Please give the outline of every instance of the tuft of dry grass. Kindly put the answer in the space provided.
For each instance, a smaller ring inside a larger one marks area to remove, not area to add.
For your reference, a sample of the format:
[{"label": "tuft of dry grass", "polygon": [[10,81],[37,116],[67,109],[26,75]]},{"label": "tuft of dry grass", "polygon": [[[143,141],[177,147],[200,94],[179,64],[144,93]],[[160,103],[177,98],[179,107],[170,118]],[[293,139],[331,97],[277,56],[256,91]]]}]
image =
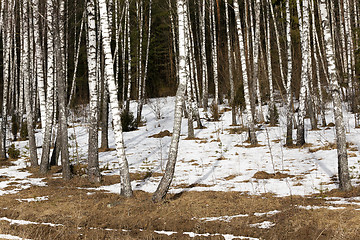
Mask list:
[{"label": "tuft of dry grass", "polygon": [[275,179],[279,179],[286,178],[290,177],[291,178],[296,176],[284,173],[279,172],[273,173],[268,173],[264,171],[257,171],[253,176],[253,178],[258,179],[271,179],[269,178]]},{"label": "tuft of dry grass", "polygon": [[149,136],[149,138],[162,138],[168,136],[172,136],[172,132],[171,134],[168,130],[163,130],[165,131],[161,131],[160,133],[152,135],[153,136]]}]

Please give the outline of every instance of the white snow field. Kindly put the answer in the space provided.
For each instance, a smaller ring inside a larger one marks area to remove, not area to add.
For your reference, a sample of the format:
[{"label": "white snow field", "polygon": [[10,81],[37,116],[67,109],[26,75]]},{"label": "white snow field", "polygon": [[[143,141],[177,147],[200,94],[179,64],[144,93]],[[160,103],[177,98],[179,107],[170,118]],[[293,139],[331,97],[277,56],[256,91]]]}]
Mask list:
[{"label": "white snow field", "polygon": [[[174,178],[170,190],[171,194],[183,191],[235,191],[253,194],[272,193],[277,196],[300,195],[307,195],[337,188],[337,184],[332,177],[337,174],[337,154],[336,149],[318,150],[335,142],[335,127],[321,128],[315,131],[311,131],[309,118],[305,122],[306,146],[302,148],[290,148],[284,147],[286,130],[284,109],[279,108],[280,122],[278,127],[270,127],[265,124],[258,126],[257,136],[259,143],[259,147],[248,147],[247,138],[247,132],[231,134],[230,129],[239,129],[239,126],[231,126],[231,111],[225,111],[218,122],[205,120],[211,118],[210,113],[206,115],[200,108],[200,113],[205,129],[195,129],[196,140],[184,140],[187,136],[187,119],[183,119],[182,130]],[[135,131],[124,133],[127,158],[131,173],[142,172],[161,173],[165,170],[167,155],[171,137],[153,138],[151,136],[166,130],[172,132],[174,112],[174,97],[149,99],[143,110],[144,126]],[[73,161],[86,162],[88,135],[86,107],[69,117],[70,156]],[[360,168],[358,149],[360,145],[360,129],[354,128],[354,117],[350,114],[345,114],[346,134],[349,144],[349,165],[353,185],[358,184]],[[39,179],[27,179],[27,172],[16,171],[25,166],[25,156],[27,156],[27,141],[15,142],[17,148],[21,149],[23,158],[15,162],[16,166],[0,169],[0,175],[9,177],[9,181],[18,182],[21,187],[9,191],[14,192],[31,185],[40,185],[45,184]],[[108,175],[119,174],[116,151],[100,152],[99,157],[100,165],[104,170],[101,174]],[[150,177],[143,180],[132,181],[133,189],[154,193],[162,175],[155,174],[155,177]],[[282,178],[255,179],[254,174],[260,171],[273,174],[278,172],[282,173]],[[119,193],[119,184],[97,188],[115,193]],[[109,148],[115,148],[112,129],[110,123],[109,142]],[[334,122],[332,110],[328,105],[327,114],[327,123]],[[3,180],[0,185],[0,194],[6,194],[5,188],[9,182]],[[41,147],[42,141],[41,130],[37,130],[37,145]],[[136,103],[133,102],[130,109],[136,109]],[[156,119],[156,111],[161,115],[161,119]],[[225,105],[220,105],[220,111],[225,109]],[[38,147],[39,157],[42,149]],[[296,138],[296,129],[293,136]]]}]

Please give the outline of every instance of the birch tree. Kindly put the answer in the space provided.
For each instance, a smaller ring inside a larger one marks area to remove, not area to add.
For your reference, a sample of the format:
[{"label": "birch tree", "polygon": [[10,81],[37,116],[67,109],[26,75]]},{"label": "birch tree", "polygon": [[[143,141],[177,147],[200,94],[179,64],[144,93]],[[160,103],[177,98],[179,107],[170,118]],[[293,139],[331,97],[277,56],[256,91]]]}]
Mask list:
[{"label": "birch tree", "polygon": [[305,144],[305,139],[304,120],[306,111],[305,108],[305,104],[307,92],[307,87],[309,83],[309,74],[308,70],[309,64],[308,65],[309,57],[309,17],[308,0],[303,0],[303,10],[301,15],[300,3],[299,0],[297,0],[297,9],[299,21],[300,36],[301,42],[302,61],[300,90],[299,99],[298,125],[297,132],[297,145],[301,146]]},{"label": "birch tree", "polygon": [[287,119],[286,121],[287,123],[286,146],[292,146],[293,144],[293,133],[292,135],[293,127],[293,114],[291,106],[292,106],[292,92],[291,88],[292,84],[292,50],[291,29],[291,25],[290,18],[291,20],[289,1],[286,1],[286,25],[287,47],[287,78],[286,87],[287,103],[286,101],[287,107],[286,111],[287,113]]},{"label": "birch tree", "polygon": [[153,195],[152,200],[156,202],[160,201],[165,198],[168,191],[174,175],[178,149],[181,127],[184,96],[186,89],[186,80],[187,76],[186,69],[186,51],[185,26],[184,26],[187,13],[186,4],[184,0],[178,0],[177,3],[178,25],[179,47],[179,82],[178,89],[176,95],[173,132],[169,151],[168,160],[166,166],[165,173],[160,182],[157,189]]},{"label": "birch tree", "polygon": [[254,124],[254,120],[251,111],[249,88],[246,58],[243,37],[242,28],[240,18],[239,6],[237,2],[238,1],[234,1],[234,9],[235,13],[236,25],[239,42],[240,53],[241,59],[241,66],[243,82],[244,90],[244,95],[246,107],[246,115],[247,123],[249,130],[249,138],[252,145],[256,145],[257,143],[257,139]]},{"label": "birch tree", "polygon": [[351,182],[348,167],[348,161],[346,145],[345,127],[344,125],[342,109],[342,104],[340,94],[340,88],[338,80],[338,75],[335,62],[334,43],[331,35],[330,26],[330,16],[331,9],[327,5],[325,0],[320,0],[320,6],[322,21],[322,26],[324,34],[325,50],[326,57],[328,60],[327,70],[329,75],[330,85],[329,87],[331,94],[333,102],[333,108],[335,120],[336,140],[337,145],[338,161],[338,166],[339,188],[344,191],[347,191],[351,189]]},{"label": "birch tree", "polygon": [[229,78],[230,86],[230,103],[232,110],[232,125],[237,125],[236,120],[236,108],[234,103],[235,95],[235,89],[233,75],[232,51],[231,49],[230,30],[229,15],[228,11],[229,11],[228,5],[228,1],[226,0],[225,1],[225,11],[226,25],[225,23],[226,29],[226,37],[227,45],[228,65]]},{"label": "birch tree", "polygon": [[133,195],[130,182],[129,168],[125,153],[124,140],[123,140],[121,120],[121,113],[119,108],[118,99],[118,95],[117,88],[114,77],[113,60],[111,50],[111,42],[109,30],[109,26],[108,15],[106,7],[106,0],[99,0],[98,4],[100,16],[101,33],[102,33],[103,50],[105,57],[105,69],[110,100],[110,107],[112,112],[113,120],[113,126],[116,146],[117,156],[119,160],[120,175],[121,185],[120,194],[130,198]]},{"label": "birch tree", "polygon": [[29,13],[28,2],[24,1],[21,7],[22,13],[21,11],[22,18],[21,16],[22,22],[21,20],[22,35],[21,70],[21,76],[24,80],[24,85],[25,89],[24,93],[25,97],[25,102],[27,123],[27,127],[29,139],[29,143],[30,161],[32,167],[38,167],[37,151],[34,128],[33,101],[31,96],[32,92],[32,88],[30,82],[32,78],[31,74],[32,70],[30,66],[31,57],[30,56],[31,52],[29,46],[31,41],[29,31],[30,33],[29,18]]},{"label": "birch tree", "polygon": [[88,21],[87,30],[87,52],[88,72],[89,92],[90,96],[89,127],[88,159],[88,174],[90,182],[100,182],[101,178],[99,167],[98,154],[98,125],[97,127],[98,119],[98,91],[97,72],[96,39],[96,27],[95,6],[93,1],[87,1],[87,17]]},{"label": "birch tree", "polygon": [[52,128],[53,124],[54,110],[54,32],[55,30],[53,26],[53,0],[48,0],[46,3],[46,11],[47,17],[46,15],[47,37],[46,35],[47,43],[47,76],[46,83],[47,81],[46,94],[46,122],[44,134],[43,139],[42,153],[40,167],[40,173],[44,174],[48,171],[49,167],[49,161],[51,138]]}]

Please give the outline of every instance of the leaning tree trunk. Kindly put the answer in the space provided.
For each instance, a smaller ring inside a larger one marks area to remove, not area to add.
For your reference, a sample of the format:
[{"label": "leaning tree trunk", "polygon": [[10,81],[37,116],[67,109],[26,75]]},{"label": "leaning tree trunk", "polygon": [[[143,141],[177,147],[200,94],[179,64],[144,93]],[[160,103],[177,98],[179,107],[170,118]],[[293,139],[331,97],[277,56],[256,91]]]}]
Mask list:
[{"label": "leaning tree trunk", "polygon": [[255,129],[253,116],[251,110],[248,78],[247,67],[245,51],[243,39],[242,29],[240,17],[239,6],[237,2],[238,1],[234,1],[234,7],[238,37],[239,44],[240,48],[241,63],[242,73],[243,79],[244,93],[247,115],[247,122],[249,129],[249,138],[252,145],[256,145],[257,143],[257,139]]},{"label": "leaning tree trunk", "polygon": [[120,194],[130,198],[133,195],[131,187],[129,169],[128,164],[125,153],[125,149],[122,131],[121,118],[121,113],[119,108],[118,99],[118,93],[114,77],[113,60],[111,50],[111,40],[109,30],[109,26],[108,17],[105,0],[99,0],[98,4],[100,15],[100,22],[102,35],[103,47],[103,51],[105,55],[105,69],[106,75],[110,98],[110,105],[113,117],[113,125],[115,137],[117,156],[119,160],[120,173],[121,187]]},{"label": "leaning tree trunk", "polygon": [[98,88],[97,73],[96,38],[96,26],[95,7],[93,1],[87,1],[87,16],[88,20],[87,37],[87,53],[88,71],[89,93],[90,97],[89,126],[89,132],[88,155],[88,175],[90,182],[100,182],[101,178],[99,167],[98,150]]},{"label": "leaning tree trunk", "polygon": [[330,25],[329,16],[329,9],[326,5],[326,0],[321,0],[320,5],[322,20],[322,25],[324,33],[324,37],[326,53],[326,57],[328,60],[328,68],[327,68],[330,80],[330,86],[329,86],[333,100],[333,108],[335,120],[336,138],[338,158],[338,165],[339,187],[342,191],[347,191],[351,189],[351,182],[348,167],[348,161],[346,145],[346,139],[344,123],[343,118],[341,97],[340,96],[340,87],[339,85],[337,71],[335,63],[334,44],[331,37]]},{"label": "leaning tree trunk", "polygon": [[185,92],[186,88],[186,80],[187,76],[186,69],[186,52],[185,25],[185,18],[187,14],[186,4],[184,0],[178,0],[177,3],[178,23],[179,39],[179,84],[176,96],[175,111],[173,133],[169,151],[169,155],[164,176],[161,180],[159,185],[152,198],[153,201],[156,202],[160,201],[165,198],[168,191],[174,175],[176,160],[177,159],[178,147],[181,129],[182,116],[184,97]]}]

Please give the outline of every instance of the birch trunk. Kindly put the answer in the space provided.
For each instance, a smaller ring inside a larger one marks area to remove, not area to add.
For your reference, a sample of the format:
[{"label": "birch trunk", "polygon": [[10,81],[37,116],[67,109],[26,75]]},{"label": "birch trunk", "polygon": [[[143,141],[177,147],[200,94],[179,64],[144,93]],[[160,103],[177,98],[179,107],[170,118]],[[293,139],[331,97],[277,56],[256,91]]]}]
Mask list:
[{"label": "birch trunk", "polygon": [[178,150],[178,147],[181,129],[182,115],[183,108],[184,96],[186,89],[186,77],[187,79],[185,54],[186,49],[185,28],[185,18],[187,14],[186,9],[186,5],[184,0],[178,0],[177,3],[179,42],[179,82],[178,89],[176,95],[175,111],[173,133],[172,137],[169,151],[169,155],[166,167],[165,173],[159,184],[157,189],[154,194],[152,198],[153,202],[158,202],[165,198],[168,191],[174,175],[175,168]]},{"label": "birch trunk", "polygon": [[114,77],[113,60],[111,52],[111,41],[110,37],[109,28],[108,15],[106,9],[106,0],[99,0],[98,4],[100,15],[100,22],[102,34],[103,48],[104,53],[105,57],[105,69],[110,98],[110,105],[113,117],[113,121],[115,140],[116,144],[117,156],[119,160],[120,173],[121,187],[120,194],[130,198],[133,195],[131,187],[128,164],[125,154],[125,150],[122,132],[121,117],[121,113],[119,108],[117,88],[115,82]]},{"label": "birch trunk", "polygon": [[141,91],[139,91],[140,97],[140,101],[138,105],[137,114],[137,125],[139,126],[141,119],[142,110],[144,103],[144,98],[146,87],[146,83],[148,68],[148,62],[150,46],[151,36],[152,13],[152,0],[150,0],[149,3],[149,11],[148,30],[148,34],[146,52],[145,61],[144,74],[142,78],[140,80],[142,84]]},{"label": "birch trunk", "polygon": [[26,109],[27,127],[28,132],[29,142],[30,162],[32,167],[38,167],[37,150],[35,138],[34,125],[33,109],[32,104],[33,102],[31,96],[32,88],[30,82],[30,78],[33,79],[31,75],[30,76],[31,71],[30,64],[30,53],[31,53],[29,45],[30,43],[29,33],[30,29],[29,24],[29,18],[28,5],[25,1],[22,6],[22,18],[21,25],[23,34],[22,35],[22,51],[21,55],[22,55],[21,61],[22,77],[24,78],[24,82],[25,92],[24,90],[26,104],[25,105]]},{"label": "birch trunk", "polygon": [[93,1],[87,1],[87,18],[88,22],[87,33],[87,53],[88,71],[89,93],[90,97],[89,126],[89,132],[88,155],[88,176],[90,182],[101,182],[101,177],[99,168],[98,149],[98,90],[97,73],[96,38],[96,26],[95,7]]},{"label": "birch trunk", "polygon": [[200,21],[201,37],[200,42],[201,40],[201,52],[202,72],[202,79],[203,101],[203,105],[204,111],[207,111],[208,105],[208,73],[206,55],[206,28],[205,24],[206,14],[205,7],[206,1],[202,0],[201,8]]},{"label": "birch trunk", "polygon": [[2,114],[0,120],[0,159],[6,159],[6,134],[7,112],[7,105],[8,85],[10,77],[10,72],[11,64],[10,60],[11,46],[11,18],[13,6],[9,1],[5,1],[3,7],[2,12],[3,32],[2,36],[3,48],[3,87],[2,104],[1,108],[2,110]]},{"label": "birch trunk", "polygon": [[211,31],[212,41],[212,46],[211,51],[213,67],[213,78],[215,89],[215,93],[214,100],[213,104],[218,105],[219,103],[218,97],[219,97],[218,77],[218,70],[217,47],[218,49],[217,42],[217,33],[216,26],[215,13],[214,4],[213,0],[210,0],[210,7],[211,23],[211,27],[212,33]]},{"label": "birch trunk", "polygon": [[37,85],[39,102],[40,110],[41,126],[44,134],[46,122],[46,100],[45,93],[44,70],[44,53],[42,45],[41,46],[42,41],[40,33],[41,14],[39,8],[39,0],[33,0],[32,3],[33,8],[34,28],[34,38],[35,44],[34,49],[35,53],[36,71]]},{"label": "birch trunk", "polygon": [[[270,100],[269,105],[269,110],[270,124],[271,126],[275,126],[277,122],[277,120],[275,117],[276,106],[275,105],[274,96],[273,83],[271,59],[271,53],[270,46],[271,48],[271,43],[270,38],[271,40],[270,31],[270,17],[267,18],[269,19],[265,20],[267,36],[266,34],[266,55],[267,69],[269,85]],[[269,16],[271,11],[269,10],[273,7],[272,6],[270,1],[267,5],[267,12],[268,16]],[[281,74],[281,78],[283,78],[282,73]],[[282,67],[281,70],[279,71],[282,71]]]},{"label": "birch trunk", "polygon": [[287,127],[286,142],[286,146],[292,146],[293,144],[293,133],[292,135],[293,127],[293,121],[292,100],[292,92],[291,88],[292,82],[292,50],[291,52],[292,47],[291,32],[290,12],[289,1],[286,1],[286,25],[287,47],[287,82],[286,86],[287,104]]},{"label": "birch trunk", "polygon": [[230,32],[229,15],[228,10],[229,12],[228,6],[228,2],[229,1],[225,0],[225,11],[226,25],[225,23],[226,29],[227,51],[228,57],[228,69],[229,73],[230,91],[230,103],[232,110],[232,124],[233,126],[237,125],[236,118],[236,107],[234,103],[235,95],[235,91],[233,75],[233,71],[232,54],[230,36]]},{"label": "birch trunk", "polygon": [[62,175],[65,180],[70,180],[71,176],[69,157],[68,144],[67,111],[67,103],[66,80],[67,80],[66,73],[66,65],[65,42],[65,33],[64,29],[65,23],[65,4],[64,0],[60,0],[59,5],[57,11],[56,31],[56,37],[55,39],[57,48],[56,49],[56,69],[57,91],[58,99],[59,121],[59,135],[61,156],[62,170]]},{"label": "birch trunk", "polygon": [[125,107],[127,112],[128,111],[129,113],[130,101],[131,94],[132,78],[132,68],[131,63],[132,65],[131,52],[131,40],[130,21],[130,0],[126,0],[127,12],[127,48],[128,52],[127,77],[128,81],[126,98],[126,102]]},{"label": "birch trunk", "polygon": [[255,3],[255,33],[253,47],[254,52],[253,59],[253,83],[255,87],[256,91],[256,95],[258,103],[257,116],[257,120],[260,122],[264,122],[264,116],[262,108],[262,104],[260,88],[260,84],[258,76],[259,66],[259,61],[260,57],[259,53],[260,39],[260,0],[256,0]]},{"label": "birch trunk", "polygon": [[308,0],[303,0],[303,17],[301,17],[301,12],[299,0],[297,0],[297,9],[299,20],[299,24],[301,44],[302,59],[301,78],[299,101],[298,123],[297,130],[297,145],[302,147],[305,143],[305,139],[304,120],[306,112],[305,105],[306,98],[307,92],[307,87],[309,83],[308,61],[309,57],[309,17]]},{"label": "birch trunk", "polygon": [[351,182],[348,167],[348,162],[346,144],[346,139],[344,123],[343,118],[342,108],[342,104],[340,96],[340,88],[337,77],[337,71],[335,63],[334,44],[332,40],[330,28],[329,13],[329,9],[326,5],[326,0],[321,0],[320,5],[322,20],[322,25],[324,33],[324,37],[326,53],[326,56],[328,60],[328,64],[327,69],[329,74],[330,82],[330,89],[333,100],[333,108],[335,120],[336,138],[338,157],[338,168],[339,186],[340,190],[347,191],[351,189]]},{"label": "birch trunk", "polygon": [[254,120],[251,111],[249,88],[247,69],[247,65],[245,51],[243,38],[242,29],[240,18],[239,7],[237,1],[234,1],[234,7],[236,22],[237,31],[239,42],[240,53],[241,59],[241,66],[243,79],[244,93],[245,102],[246,106],[246,110],[247,124],[249,128],[249,138],[252,145],[256,145],[257,143],[257,139],[254,124]]}]

